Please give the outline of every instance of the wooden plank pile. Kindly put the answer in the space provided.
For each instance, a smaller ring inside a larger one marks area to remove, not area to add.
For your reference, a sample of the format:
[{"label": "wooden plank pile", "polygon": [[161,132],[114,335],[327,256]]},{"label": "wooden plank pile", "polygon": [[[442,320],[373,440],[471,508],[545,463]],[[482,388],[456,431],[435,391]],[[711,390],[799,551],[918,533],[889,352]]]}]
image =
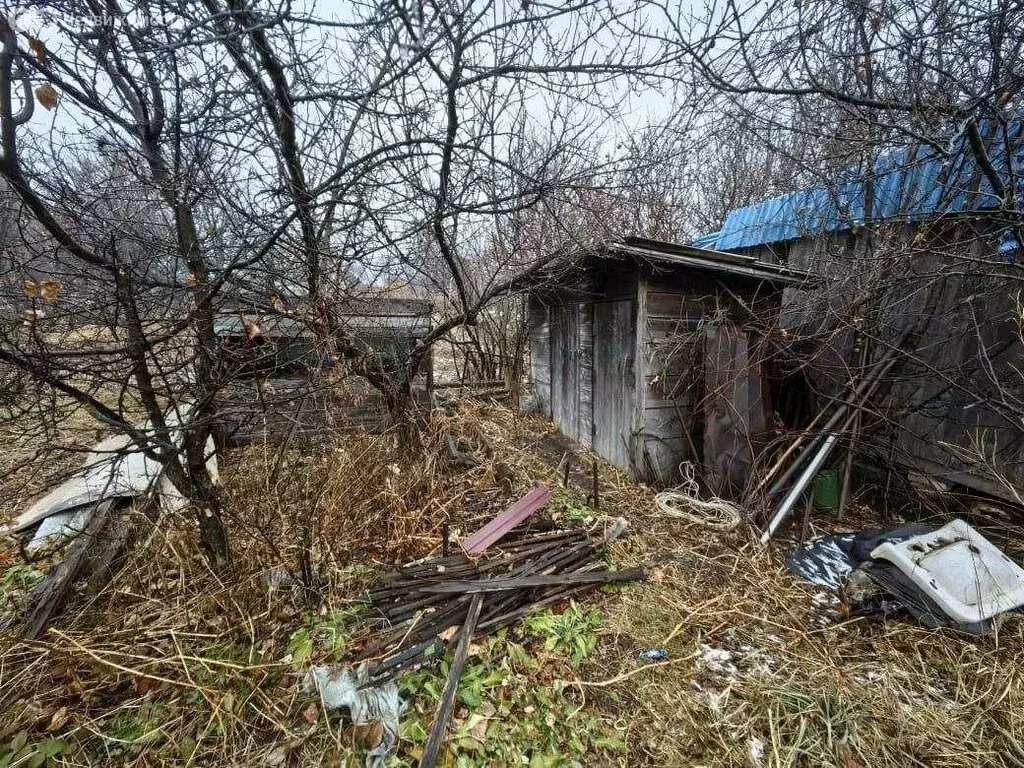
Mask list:
[{"label": "wooden plank pile", "polygon": [[593,537],[584,529],[557,529],[550,526],[508,539],[510,532],[548,502],[551,493],[539,485],[463,542],[462,552],[413,562],[398,568],[368,594],[372,606],[386,627],[364,642],[354,659],[366,665],[363,687],[385,685],[406,670],[438,657],[452,640],[457,641],[450,671],[419,765],[423,768],[434,768],[454,709],[457,688],[473,637],[494,633],[532,612],[566,600],[606,583],[640,580],[648,575],[644,568],[611,571],[605,565],[604,548],[626,531],[626,522],[619,518],[602,536]]},{"label": "wooden plank pile", "polygon": [[551,529],[527,533],[488,548],[485,554],[474,558],[463,552],[445,557],[431,558],[401,566],[368,594],[373,608],[387,626],[361,649],[357,659],[371,661],[368,676],[370,684],[379,685],[443,652],[455,631],[465,624],[475,597],[480,596],[480,612],[472,635],[489,635],[535,611],[574,597],[605,583],[646,579],[645,569],[610,570],[605,566],[603,548],[621,534],[626,526],[617,523],[604,535],[595,539],[582,529]]}]

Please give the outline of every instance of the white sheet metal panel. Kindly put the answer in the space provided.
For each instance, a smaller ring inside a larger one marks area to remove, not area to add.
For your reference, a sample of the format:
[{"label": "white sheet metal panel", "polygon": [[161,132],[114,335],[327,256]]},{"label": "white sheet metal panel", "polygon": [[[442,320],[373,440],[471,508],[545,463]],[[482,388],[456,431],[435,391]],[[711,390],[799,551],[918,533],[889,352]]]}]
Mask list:
[{"label": "white sheet metal panel", "polygon": [[934,532],[913,537],[898,543],[886,542],[873,550],[870,556],[890,561],[937,603],[952,618],[964,623],[981,622],[998,614],[1024,605],[1024,570],[964,521],[957,519]]},{"label": "white sheet metal panel", "polygon": [[[79,470],[60,485],[37,500],[2,531],[16,533],[27,530],[47,518],[72,511],[49,524],[32,541],[42,546],[58,534],[80,530],[91,516],[93,504],[101,499],[147,495],[161,477],[163,469],[161,464],[143,453],[127,435],[115,435],[100,442],[90,450]],[[172,412],[165,417],[174,445],[180,445],[181,435],[178,416]],[[217,465],[214,445],[211,438],[207,442],[208,466],[215,483],[217,479]],[[153,428],[150,423],[135,425],[140,431],[151,432]],[[170,484],[165,482],[160,488],[163,493]],[[80,508],[85,508],[89,514],[82,516]]]},{"label": "white sheet metal panel", "polygon": [[46,517],[105,498],[144,495],[159,476],[162,470],[160,464],[149,458],[135,447],[130,438],[124,435],[117,435],[103,441],[92,448],[83,465],[77,473],[35,502],[10,525],[9,529],[14,532],[24,531]]}]

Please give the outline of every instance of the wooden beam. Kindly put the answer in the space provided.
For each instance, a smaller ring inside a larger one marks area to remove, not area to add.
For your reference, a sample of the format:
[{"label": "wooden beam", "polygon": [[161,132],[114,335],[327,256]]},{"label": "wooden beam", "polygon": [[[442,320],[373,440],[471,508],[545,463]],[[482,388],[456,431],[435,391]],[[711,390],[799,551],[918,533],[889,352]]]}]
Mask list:
[{"label": "wooden beam", "polygon": [[595,583],[605,583],[641,580],[647,578],[647,571],[641,568],[635,568],[619,571],[602,571],[514,577],[508,578],[451,581],[417,587],[420,592],[435,594],[462,593],[476,593],[502,591],[570,584]]},{"label": "wooden beam", "polygon": [[457,645],[447,681],[418,768],[435,768],[438,756],[446,734],[448,722],[453,712],[458,685],[468,655],[470,642],[482,609],[484,598],[483,594],[477,593],[473,598],[466,618],[459,633]]}]

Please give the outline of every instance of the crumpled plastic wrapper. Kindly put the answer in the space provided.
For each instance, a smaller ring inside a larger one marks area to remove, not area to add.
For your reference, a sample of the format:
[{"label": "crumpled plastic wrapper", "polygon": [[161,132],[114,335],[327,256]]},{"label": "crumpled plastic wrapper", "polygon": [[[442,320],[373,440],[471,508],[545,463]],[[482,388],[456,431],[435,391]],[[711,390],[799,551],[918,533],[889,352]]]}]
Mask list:
[{"label": "crumpled plastic wrapper", "polygon": [[354,724],[358,726],[379,722],[382,727],[382,740],[366,757],[366,768],[383,768],[398,742],[400,716],[407,706],[400,697],[397,684],[393,681],[377,687],[360,688],[366,681],[366,668],[355,670],[346,666],[320,666],[311,668],[303,679],[302,688],[305,693],[318,695],[327,710],[347,708]]}]

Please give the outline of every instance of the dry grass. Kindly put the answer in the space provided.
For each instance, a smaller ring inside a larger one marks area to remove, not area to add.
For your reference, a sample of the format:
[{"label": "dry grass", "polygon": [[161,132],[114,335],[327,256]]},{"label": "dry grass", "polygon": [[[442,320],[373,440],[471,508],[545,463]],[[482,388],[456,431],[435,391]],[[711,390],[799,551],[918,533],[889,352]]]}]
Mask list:
[{"label": "dry grass", "polygon": [[[499,479],[502,463],[498,455],[504,436],[514,433],[516,420],[511,413],[500,410],[486,415],[478,411],[451,416],[438,411],[421,445],[412,456],[403,456],[391,447],[391,440],[362,433],[346,434],[336,442],[319,448],[281,452],[271,446],[255,447],[239,455],[225,471],[231,503],[231,523],[265,544],[273,558],[274,542],[290,542],[277,559],[289,566],[297,563],[295,550],[306,543],[316,562],[337,569],[357,563],[395,563],[424,555],[439,546],[446,521],[457,527],[485,518],[509,496],[513,485],[528,487],[529,477],[511,478],[503,493]],[[453,472],[444,443],[445,435],[458,435],[465,449],[482,460],[470,469]]]},{"label": "dry grass", "polygon": [[657,515],[649,493],[638,498],[635,487],[624,481],[614,496],[617,510],[630,510],[636,535],[619,544],[615,559],[621,564],[659,560],[652,583],[643,589],[625,590],[604,604],[607,626],[594,667],[607,679],[637,669],[636,652],[648,648],[667,648],[674,662],[636,673],[624,684],[601,689],[590,705],[621,711],[633,765],[747,765],[752,743],[764,743],[764,766],[968,766],[1024,764],[1024,682],[1020,660],[1024,631],[1020,615],[1008,616],[997,638],[978,641],[909,624],[847,619],[820,588],[800,582],[782,568],[781,552],[759,548],[744,532],[722,535]]},{"label": "dry grass", "polygon": [[[543,420],[518,417],[502,408],[469,404],[456,415],[438,414],[420,452],[403,459],[383,439],[352,434],[336,445],[278,456],[272,449],[253,447],[227,458],[223,468],[231,512],[235,570],[233,582],[221,585],[196,553],[195,534],[188,519],[167,520],[105,591],[89,603],[78,602],[41,643],[6,642],[0,655],[0,748],[24,731],[30,744],[60,743],[55,759],[64,764],[286,764],[343,764],[352,753],[351,732],[309,710],[297,684],[308,663],[338,657],[338,645],[318,643],[303,665],[288,659],[297,629],[345,631],[346,611],[358,601],[358,592],[388,564],[437,551],[445,523],[467,532],[535,481],[551,483],[565,444]],[[652,583],[608,590],[589,599],[605,614],[598,645],[578,669],[555,655],[516,684],[542,690],[568,680],[564,693],[627,747],[620,763],[657,766],[734,766],[747,764],[751,742],[764,742],[763,766],[967,766],[1024,764],[1024,692],[1018,659],[1024,638],[1020,621],[1008,620],[998,638],[978,642],[905,624],[824,619],[813,588],[784,573],[778,553],[758,549],[743,533],[714,534],[686,522],[658,517],[652,492],[602,465],[600,516],[626,516],[634,533],[613,546],[615,566],[654,562]],[[311,604],[300,590],[266,588],[264,575],[280,565],[297,572],[303,548],[330,578]],[[578,448],[570,491],[561,491],[553,515],[580,517],[589,483],[589,458]],[[444,434],[457,434],[481,461],[466,471],[449,467],[443,445]],[[651,665],[637,659],[638,651],[665,647],[671,660]],[[587,764],[608,762],[604,753]]]}]

